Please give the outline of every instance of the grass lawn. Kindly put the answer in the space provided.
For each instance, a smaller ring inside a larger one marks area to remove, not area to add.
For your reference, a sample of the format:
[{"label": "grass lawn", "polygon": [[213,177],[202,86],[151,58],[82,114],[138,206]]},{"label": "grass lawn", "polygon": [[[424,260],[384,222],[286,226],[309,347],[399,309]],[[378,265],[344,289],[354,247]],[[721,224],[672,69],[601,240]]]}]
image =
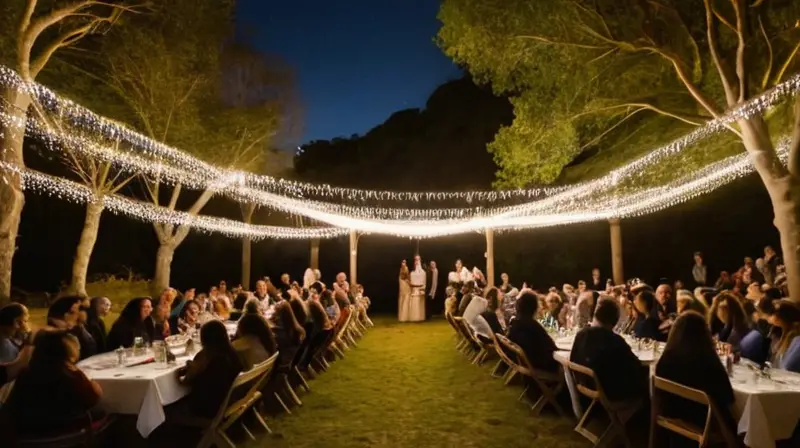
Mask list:
[{"label": "grass lawn", "polygon": [[532,417],[528,405],[516,401],[522,389],[518,386],[504,387],[501,381],[488,375],[494,363],[488,361],[484,367],[473,366],[453,347],[452,330],[444,320],[415,324],[398,324],[387,318],[376,319],[376,327],[369,330],[357,348],[346,353],[346,358],[333,364],[331,369],[312,382],[310,393],[301,395],[304,405],[294,410],[292,415],[283,415],[268,422],[274,433],[250,445],[254,447],[397,447],[553,447],[566,448],[591,446],[588,442],[573,431],[574,421],[557,417],[547,409],[539,418]]}]

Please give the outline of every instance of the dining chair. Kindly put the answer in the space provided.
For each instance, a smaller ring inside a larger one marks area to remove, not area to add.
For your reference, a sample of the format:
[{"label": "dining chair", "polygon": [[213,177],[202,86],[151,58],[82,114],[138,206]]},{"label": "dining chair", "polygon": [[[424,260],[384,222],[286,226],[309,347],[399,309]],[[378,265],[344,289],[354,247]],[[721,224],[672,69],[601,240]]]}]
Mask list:
[{"label": "dining chair", "polygon": [[[651,419],[649,448],[656,448],[658,440],[657,433],[659,428],[666,429],[698,443],[700,448],[706,447],[713,443],[719,443],[728,447],[743,447],[744,445],[728,426],[718,408],[714,405],[705,392],[653,375],[651,379]],[[662,416],[661,399],[661,393],[669,394],[703,405],[707,407],[706,421],[703,427],[677,417]]]},{"label": "dining chair", "polygon": [[454,316],[453,319],[459,332],[465,340],[465,344],[462,347],[461,352],[466,356],[472,361],[479,351],[479,348],[473,340],[468,328],[465,326],[466,322],[464,321],[463,317],[459,316]]},{"label": "dining chair", "polygon": [[[496,335],[497,339],[503,347],[511,351],[515,356],[517,360],[517,369],[520,374],[530,379],[540,390],[541,394],[535,403],[531,407],[534,414],[538,416],[546,405],[550,404],[560,416],[564,417],[568,416],[556,398],[563,388],[566,382],[564,374],[560,366],[558,372],[548,372],[533,368],[530,362],[522,349],[516,344],[503,335]],[[527,392],[529,386],[526,386],[521,397]]]},{"label": "dining chair", "polygon": [[[639,398],[634,400],[617,402],[610,401],[605,393],[601,383],[593,370],[585,366],[568,361],[567,368],[574,381],[576,390],[582,395],[589,398],[591,402],[578,422],[575,431],[585,437],[597,447],[606,447],[619,440],[627,448],[633,447],[626,433],[626,423],[643,407],[643,400]],[[603,432],[599,435],[591,431],[588,427],[590,420],[593,416],[592,412],[598,404],[604,409],[609,421]]]},{"label": "dining chair", "polygon": [[78,446],[92,446],[97,440],[98,436],[110,427],[117,419],[113,416],[108,416],[100,421],[93,421],[91,413],[87,411],[78,418],[75,422],[77,427],[75,430],[56,435],[40,437],[12,437],[11,446],[22,448],[70,448]]},{"label": "dining chair", "polygon": [[[261,391],[269,379],[279,353],[277,352],[268,359],[254,366],[249,370],[238,375],[231,386],[216,415],[210,419],[184,415],[178,416],[170,423],[182,426],[198,427],[203,429],[202,437],[197,446],[199,448],[209,448],[214,445],[220,448],[226,447],[235,448],[235,444],[227,434],[227,430],[234,424],[238,422],[247,435],[255,442],[255,437],[241,420],[242,416],[251,411],[255,419],[270,434],[271,430],[262,417],[254,408],[255,404],[259,402],[262,397]],[[242,398],[233,398],[241,395]]]},{"label": "dining chair", "polygon": [[456,349],[460,351],[464,349],[464,345],[468,343],[461,332],[459,328],[455,322],[454,317],[451,312],[447,311],[446,310],[445,315],[446,319],[454,331],[454,335],[456,343]]},{"label": "dining chair", "polygon": [[[500,377],[504,379],[504,385],[510,384],[514,377],[519,374],[518,365],[515,361],[510,358],[498,339],[498,335],[493,332],[492,334],[492,338],[494,342],[495,350],[499,357],[500,358],[491,373],[491,377]],[[497,375],[498,372],[504,364],[507,367],[502,376]]]}]

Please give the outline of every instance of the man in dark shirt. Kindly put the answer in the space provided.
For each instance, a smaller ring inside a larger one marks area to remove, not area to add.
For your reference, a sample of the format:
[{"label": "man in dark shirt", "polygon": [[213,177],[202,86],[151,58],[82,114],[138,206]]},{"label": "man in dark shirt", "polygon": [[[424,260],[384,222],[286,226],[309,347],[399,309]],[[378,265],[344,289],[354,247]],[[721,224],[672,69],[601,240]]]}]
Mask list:
[{"label": "man in dark shirt", "polygon": [[534,369],[552,372],[556,372],[559,366],[553,355],[557,348],[553,340],[546,331],[535,319],[538,308],[538,297],[531,291],[522,291],[516,302],[517,311],[516,318],[511,322],[508,332],[508,338],[522,349]]},{"label": "man in dark shirt", "polygon": [[646,393],[647,372],[624,339],[612,331],[619,318],[619,305],[612,299],[602,298],[598,303],[591,326],[582,330],[576,335],[570,355],[570,361],[592,369],[595,373],[606,395],[610,401],[619,401],[640,396]]}]

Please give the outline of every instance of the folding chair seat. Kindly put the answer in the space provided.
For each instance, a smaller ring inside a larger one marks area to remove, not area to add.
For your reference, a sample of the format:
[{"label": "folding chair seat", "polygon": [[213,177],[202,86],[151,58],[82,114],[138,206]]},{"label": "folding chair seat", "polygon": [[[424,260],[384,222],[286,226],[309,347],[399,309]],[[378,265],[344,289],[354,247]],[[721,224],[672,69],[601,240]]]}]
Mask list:
[{"label": "folding chair seat", "polygon": [[[627,435],[625,426],[637,411],[641,409],[644,402],[643,398],[618,402],[613,402],[608,399],[599,380],[594,371],[586,367],[569,361],[567,367],[573,378],[577,392],[591,400],[589,404],[574,430],[585,437],[597,447],[602,447],[610,445],[614,442],[619,441],[627,448],[633,448]],[[594,410],[598,404],[604,409],[610,421],[601,434],[594,433],[587,427],[592,420]]]},{"label": "folding chair seat", "polygon": [[[658,439],[657,434],[658,430],[662,428],[694,441],[702,448],[718,443],[722,446],[731,447],[744,447],[742,442],[726,422],[718,408],[712,402],[706,393],[654,375],[651,379],[651,403],[650,448],[656,448]],[[661,398],[662,394],[670,394],[703,405],[707,407],[706,421],[703,427],[677,417],[669,417],[662,415]]]},{"label": "folding chair seat", "polygon": [[[541,394],[537,400],[532,406],[533,415],[539,415],[544,407],[549,404],[553,407],[560,416],[565,417],[567,414],[557,400],[558,395],[564,387],[566,382],[565,377],[560,368],[557,372],[548,372],[533,368],[523,350],[516,344],[503,335],[495,335],[501,347],[508,350],[515,355],[518,373],[530,379],[539,389]],[[523,394],[527,391],[527,387]]]}]

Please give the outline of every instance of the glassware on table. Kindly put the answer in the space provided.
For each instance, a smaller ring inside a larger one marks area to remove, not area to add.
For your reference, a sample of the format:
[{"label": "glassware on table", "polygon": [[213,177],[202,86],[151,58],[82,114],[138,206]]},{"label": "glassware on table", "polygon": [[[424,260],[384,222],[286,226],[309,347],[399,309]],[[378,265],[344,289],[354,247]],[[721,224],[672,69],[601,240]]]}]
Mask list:
[{"label": "glassware on table", "polygon": [[116,358],[117,356],[116,361],[117,366],[124,366],[127,358],[126,351],[122,346],[121,346],[115,350]]},{"label": "glassware on table", "polygon": [[154,359],[156,363],[160,365],[165,364],[167,360],[166,351],[166,346],[165,342],[161,341],[154,341],[152,347],[154,354]]},{"label": "glassware on table", "polygon": [[133,356],[140,356],[144,354],[143,352],[144,348],[144,342],[142,337],[135,337],[134,339],[133,350]]}]

